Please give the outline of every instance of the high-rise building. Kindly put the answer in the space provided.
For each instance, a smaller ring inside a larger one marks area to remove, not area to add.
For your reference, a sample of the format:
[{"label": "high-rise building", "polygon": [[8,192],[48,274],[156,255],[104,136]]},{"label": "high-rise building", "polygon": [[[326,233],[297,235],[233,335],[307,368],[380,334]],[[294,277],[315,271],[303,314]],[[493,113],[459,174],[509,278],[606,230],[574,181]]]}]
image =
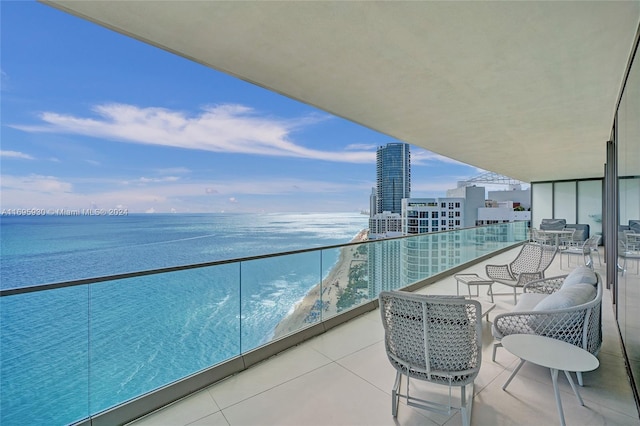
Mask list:
[{"label": "high-rise building", "polygon": [[401,214],[402,206],[402,198],[410,198],[410,148],[409,144],[403,143],[390,143],[385,146],[379,147],[376,154],[377,166],[376,211],[371,214],[387,212]]}]

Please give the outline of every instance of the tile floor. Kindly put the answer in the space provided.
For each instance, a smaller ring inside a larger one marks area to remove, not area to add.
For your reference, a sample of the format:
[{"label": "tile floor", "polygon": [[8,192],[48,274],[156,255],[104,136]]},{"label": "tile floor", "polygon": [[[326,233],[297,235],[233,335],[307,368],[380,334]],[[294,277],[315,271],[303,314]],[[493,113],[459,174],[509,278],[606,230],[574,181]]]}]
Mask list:
[{"label": "tile floor", "polygon": [[[379,310],[375,310],[308,341],[132,423],[136,426],[159,425],[414,425],[459,425],[463,423],[459,413],[449,416],[436,414],[401,404],[397,420],[391,416],[391,389],[396,374],[386,358]],[[491,361],[492,343],[490,324],[483,321],[483,360],[480,373],[475,382],[472,425],[552,425],[559,424],[549,370],[526,362],[505,392],[501,389],[518,360],[502,348],[498,349],[495,363]],[[599,356],[600,366],[595,372],[584,373],[584,386],[580,390],[586,406],[579,405],[564,375],[559,376],[562,401],[567,425],[640,425],[639,417],[628,382],[613,316],[609,292],[605,291],[603,306],[604,343]],[[416,395],[446,401],[446,387],[412,381]],[[455,294],[456,283],[452,276],[424,289],[420,293]],[[510,310],[513,306],[513,296],[496,296],[496,308],[489,315],[490,320],[498,313]],[[495,257],[488,262],[494,264],[507,263],[515,257],[516,250]],[[566,262],[562,271],[557,258],[546,276],[568,273]],[[469,268],[466,272],[484,274],[484,263]],[[494,292],[511,289],[494,285]],[[479,299],[488,299],[482,286]],[[454,398],[459,398],[459,391],[454,391]],[[605,268],[596,268],[602,275]]]}]

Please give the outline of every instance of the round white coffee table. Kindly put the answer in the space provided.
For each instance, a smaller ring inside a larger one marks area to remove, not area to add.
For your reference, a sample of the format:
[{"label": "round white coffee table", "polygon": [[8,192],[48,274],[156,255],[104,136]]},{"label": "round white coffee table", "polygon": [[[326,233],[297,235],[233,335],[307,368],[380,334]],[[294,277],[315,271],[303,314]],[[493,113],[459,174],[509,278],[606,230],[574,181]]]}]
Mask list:
[{"label": "round white coffee table", "polygon": [[554,392],[561,425],[565,426],[565,421],[557,381],[558,371],[563,370],[580,404],[584,406],[583,401],[575,385],[569,372],[583,372],[595,370],[599,365],[598,359],[586,350],[562,341],[537,335],[521,334],[514,334],[503,337],[501,341],[504,348],[521,359],[520,362],[501,389],[506,390],[506,388],[522,366],[525,360],[550,369]]}]

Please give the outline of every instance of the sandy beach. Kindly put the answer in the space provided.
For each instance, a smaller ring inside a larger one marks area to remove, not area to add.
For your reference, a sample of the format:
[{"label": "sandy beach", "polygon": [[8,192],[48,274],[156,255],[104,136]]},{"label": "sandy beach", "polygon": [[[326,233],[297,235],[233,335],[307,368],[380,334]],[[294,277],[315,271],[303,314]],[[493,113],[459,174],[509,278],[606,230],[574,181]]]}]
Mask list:
[{"label": "sandy beach", "polygon": [[[358,257],[356,251],[358,246],[349,246],[342,249],[337,263],[324,280],[313,288],[294,309],[293,313],[282,320],[276,327],[274,333],[274,338],[280,337],[305,326],[317,322],[320,318],[320,314],[324,317],[335,315],[338,311],[337,304],[338,300],[338,296],[347,285],[349,281],[349,272],[353,262],[363,262]],[[359,232],[351,242],[359,242],[366,241],[368,230],[365,229]]]}]

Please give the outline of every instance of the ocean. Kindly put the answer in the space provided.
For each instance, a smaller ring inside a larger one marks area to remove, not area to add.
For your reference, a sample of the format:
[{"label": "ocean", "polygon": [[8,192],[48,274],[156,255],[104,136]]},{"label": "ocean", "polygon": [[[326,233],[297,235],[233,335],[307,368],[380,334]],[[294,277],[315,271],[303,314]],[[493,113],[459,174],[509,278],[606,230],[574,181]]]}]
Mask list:
[{"label": "ocean", "polygon": [[[326,275],[339,258],[338,248],[315,252],[132,278],[0,298],[0,353],[1,357],[0,420],[1,425],[44,424],[48,425],[69,424],[270,341],[275,327],[304,295]],[[4,216],[0,219],[1,252],[0,285],[3,289],[23,287],[161,268],[208,262],[347,243],[361,230],[368,226],[368,216],[357,213],[320,214],[133,214],[126,216]]]}]

